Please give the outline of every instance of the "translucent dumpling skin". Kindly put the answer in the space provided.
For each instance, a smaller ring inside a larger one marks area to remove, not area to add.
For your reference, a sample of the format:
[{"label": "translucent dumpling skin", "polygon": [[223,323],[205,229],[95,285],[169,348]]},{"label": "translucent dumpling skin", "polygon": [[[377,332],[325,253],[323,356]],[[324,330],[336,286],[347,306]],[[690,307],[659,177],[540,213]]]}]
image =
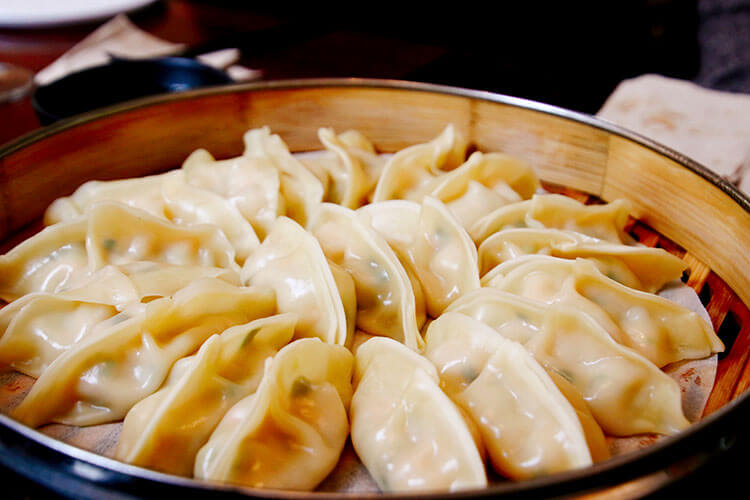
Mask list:
[{"label": "translucent dumpling skin", "polygon": [[345,347],[324,343],[317,338],[297,340],[287,345],[268,363],[265,375],[256,393],[241,400],[229,410],[198,454],[195,463],[194,474],[197,478],[234,483],[255,487],[301,490],[312,490],[334,469],[349,434],[348,410],[352,395],[351,380],[353,357]]},{"label": "translucent dumpling skin", "polygon": [[275,308],[273,292],[266,289],[236,287],[217,279],[206,278],[193,283],[172,296],[155,300],[136,310],[135,314],[128,308],[107,322],[105,327],[99,329],[58,356],[42,374],[26,397],[14,412],[14,417],[30,426],[36,426],[53,421],[73,425],[93,425],[122,419],[133,405],[157,390],[166,378],[169,370],[176,360],[191,353],[213,334],[222,332],[229,327],[272,314]]},{"label": "translucent dumpling skin", "polygon": [[459,410],[440,389],[436,370],[427,360],[392,339],[375,337],[360,346],[356,355],[355,379],[356,387],[351,409],[352,429],[352,443],[360,458],[381,489],[387,492],[458,490],[486,486],[486,478],[484,466],[471,432]]},{"label": "translucent dumpling skin", "polygon": [[488,325],[505,337],[519,342],[547,369],[563,375],[582,395],[602,429],[610,435],[625,436],[644,433],[673,434],[687,427],[689,423],[683,414],[680,389],[677,383],[646,358],[634,351],[617,343],[593,318],[573,308],[560,305],[550,305],[490,288],[483,288],[465,295],[450,305],[447,311],[463,313]]},{"label": "translucent dumpling skin", "polygon": [[228,409],[241,399],[255,392],[262,378],[265,362],[292,339],[297,315],[288,313],[260,319],[232,327],[208,339],[196,354],[177,361],[171,371],[168,380],[160,390],[136,404],[126,415],[115,458],[134,464],[166,472],[188,476],[192,475],[194,461],[199,448],[203,446]]},{"label": "translucent dumpling skin", "polygon": [[446,313],[432,323],[427,331],[425,356],[438,368],[443,388],[471,417],[479,429],[493,464],[498,472],[512,479],[521,479],[588,466],[593,462],[584,431],[575,411],[541,366],[521,344],[505,338],[483,323],[459,313]]}]

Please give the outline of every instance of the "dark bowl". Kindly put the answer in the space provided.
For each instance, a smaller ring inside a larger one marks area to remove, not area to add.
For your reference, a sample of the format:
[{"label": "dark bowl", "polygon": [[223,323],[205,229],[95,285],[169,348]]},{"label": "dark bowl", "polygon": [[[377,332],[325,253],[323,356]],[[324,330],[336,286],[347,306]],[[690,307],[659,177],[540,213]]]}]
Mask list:
[{"label": "dark bowl", "polygon": [[190,58],[182,57],[164,57],[152,59],[138,60],[115,58],[109,63],[73,73],[49,84],[38,87],[32,97],[32,105],[42,124],[47,125],[64,118],[70,117],[84,112],[141,97],[225,84],[232,82],[231,78],[224,72]]}]

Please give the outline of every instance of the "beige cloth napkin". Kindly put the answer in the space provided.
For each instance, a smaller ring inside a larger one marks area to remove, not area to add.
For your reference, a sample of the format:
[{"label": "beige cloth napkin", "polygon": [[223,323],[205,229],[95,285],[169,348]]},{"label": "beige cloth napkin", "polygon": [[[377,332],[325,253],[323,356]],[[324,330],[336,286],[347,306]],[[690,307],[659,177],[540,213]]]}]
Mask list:
[{"label": "beige cloth napkin", "polygon": [[697,161],[733,183],[746,193],[750,195],[750,95],[731,93],[707,89],[686,81],[650,74],[623,81],[614,91],[596,115],[641,134],[665,145]]},{"label": "beige cloth napkin", "polygon": [[[184,49],[184,45],[163,40],[140,29],[130,21],[126,15],[120,14],[101,26],[51,64],[37,73],[34,80],[37,85],[45,85],[72,72],[109,62],[109,54],[131,58],[143,58],[173,55]],[[231,48],[207,54],[200,55],[197,59],[206,64],[225,70],[236,81],[248,81],[258,79],[263,75],[261,71],[234,64],[240,57],[239,49]]]}]

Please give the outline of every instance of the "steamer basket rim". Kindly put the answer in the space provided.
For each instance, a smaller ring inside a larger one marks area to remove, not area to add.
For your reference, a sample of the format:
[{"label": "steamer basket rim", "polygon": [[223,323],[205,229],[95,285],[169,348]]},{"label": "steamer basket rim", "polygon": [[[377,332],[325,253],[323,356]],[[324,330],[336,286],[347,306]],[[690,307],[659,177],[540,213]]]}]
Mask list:
[{"label": "steamer basket rim", "polygon": [[31,144],[71,128],[113,115],[163,103],[201,98],[206,96],[267,90],[309,89],[316,88],[363,88],[401,90],[441,94],[507,105],[551,115],[587,125],[630,140],[671,159],[699,175],[724,191],[750,213],[750,198],[731,183],[695,160],[643,135],[596,116],[532,100],[481,90],[412,81],[362,78],[310,78],[302,79],[274,80],[214,86],[182,92],[168,93],[132,100],[80,114],[30,132],[0,146],[0,160]]},{"label": "steamer basket rim", "polygon": [[[722,190],[750,214],[750,199],[732,184],[696,161],[651,139],[594,116],[531,100],[485,91],[410,81],[350,78],[279,80],[225,85],[138,99],[78,115],[28,133],[0,147],[0,167],[5,158],[26,147],[63,131],[106,117],[154,105],[215,95],[257,91],[326,88],[363,88],[401,90],[441,94],[495,103],[539,112],[587,125],[634,142],[672,160],[695,173]],[[722,443],[732,439],[750,415],[750,390],[679,434],[662,440],[644,449],[614,458],[581,470],[555,474],[525,481],[504,483],[479,490],[445,493],[407,495],[357,494],[357,497],[385,498],[454,499],[502,495],[506,498],[534,495],[546,497],[572,494],[594,488],[613,486],[663,469],[689,456],[702,455],[704,462],[722,451]],[[23,468],[24,464],[55,470],[55,459],[42,458],[40,463],[18,454],[19,446],[29,448],[32,456],[50,451],[70,461],[70,473],[105,488],[133,480],[145,488],[152,483],[179,489],[188,496],[213,491],[223,498],[253,496],[290,499],[305,498],[354,498],[350,493],[318,493],[311,497],[309,493],[267,490],[250,490],[236,486],[203,483],[126,464],[76,447],[54,439],[0,414],[0,464],[28,477],[33,472]],[[92,467],[87,476],[85,466]],[[133,484],[125,488],[132,493]],[[26,442],[19,445],[19,438]]]}]

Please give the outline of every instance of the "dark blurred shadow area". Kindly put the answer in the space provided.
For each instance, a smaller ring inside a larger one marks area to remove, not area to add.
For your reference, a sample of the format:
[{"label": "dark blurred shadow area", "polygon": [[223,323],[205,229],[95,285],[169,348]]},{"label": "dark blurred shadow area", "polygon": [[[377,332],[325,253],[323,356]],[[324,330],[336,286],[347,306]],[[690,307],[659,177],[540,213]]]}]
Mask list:
[{"label": "dark blurred shadow area", "polygon": [[[323,8],[311,2],[292,8],[278,3],[265,4],[224,1],[219,4],[239,7],[315,27],[321,37],[331,38],[331,44],[309,44],[295,47],[299,72],[309,71],[306,65],[317,64],[326,73],[312,76],[362,76],[393,77],[487,90],[538,100],[586,112],[595,112],[622,79],[652,72],[683,79],[694,79],[699,72],[700,62],[698,4],[689,0],[635,0],[603,2],[457,2],[416,7],[413,3],[363,5],[360,11],[335,2]],[[368,37],[380,47],[391,66],[383,64],[363,40]],[[384,67],[367,75],[357,74],[369,57],[371,64],[380,64]],[[395,44],[394,40],[401,41],[416,52],[411,55]],[[353,33],[359,34],[359,43],[343,43]],[[409,57],[425,59],[408,67]],[[403,74],[396,73],[400,68],[408,68]],[[246,49],[252,60],[252,46]]]},{"label": "dark blurred shadow area", "polygon": [[750,0],[699,0],[699,20],[700,70],[695,82],[707,87],[728,91],[750,93]]},{"label": "dark blurred shadow area", "polygon": [[[547,1],[525,1],[425,3],[402,2],[354,3],[337,2],[313,3],[252,2],[245,0],[163,0],[129,14],[135,24],[158,37],[188,45],[194,54],[226,47],[241,48],[243,65],[263,70],[265,80],[318,77],[356,77],[413,80],[492,91],[536,100],[594,114],[622,80],[648,73],[694,81],[709,88],[750,93],[750,0],[631,0],[559,2]],[[49,30],[0,31],[0,51],[13,63],[15,58],[37,70],[96,28],[95,23]]]}]

